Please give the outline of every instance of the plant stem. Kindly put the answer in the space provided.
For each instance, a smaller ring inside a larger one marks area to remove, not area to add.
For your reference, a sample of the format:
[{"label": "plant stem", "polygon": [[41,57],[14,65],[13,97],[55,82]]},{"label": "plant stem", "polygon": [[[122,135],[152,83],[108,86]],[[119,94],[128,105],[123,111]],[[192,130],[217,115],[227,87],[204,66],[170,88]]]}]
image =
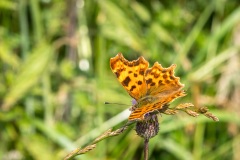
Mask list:
[{"label": "plant stem", "polygon": [[144,160],[148,160],[148,149],[149,151],[148,145],[149,139],[145,138],[144,141]]}]

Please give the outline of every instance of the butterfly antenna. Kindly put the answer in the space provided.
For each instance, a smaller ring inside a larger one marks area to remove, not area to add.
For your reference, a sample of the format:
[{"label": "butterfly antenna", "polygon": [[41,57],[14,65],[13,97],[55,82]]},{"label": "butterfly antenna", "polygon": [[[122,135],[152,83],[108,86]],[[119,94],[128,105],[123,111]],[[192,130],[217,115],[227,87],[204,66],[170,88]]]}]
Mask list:
[{"label": "butterfly antenna", "polygon": [[106,104],[112,104],[121,105],[130,106],[128,104],[118,103],[106,102],[103,103]]}]

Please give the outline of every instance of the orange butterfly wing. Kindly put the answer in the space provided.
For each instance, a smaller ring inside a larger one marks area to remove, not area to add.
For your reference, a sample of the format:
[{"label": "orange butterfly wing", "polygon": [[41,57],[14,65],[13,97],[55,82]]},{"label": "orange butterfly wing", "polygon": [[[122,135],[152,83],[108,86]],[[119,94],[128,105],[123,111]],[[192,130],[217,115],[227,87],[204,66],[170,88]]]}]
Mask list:
[{"label": "orange butterfly wing", "polygon": [[174,70],[176,67],[176,65],[174,64],[167,68],[163,68],[157,61],[152,68],[147,69],[145,74],[144,77],[146,81],[148,90],[147,92],[149,92],[146,94],[155,95],[156,95],[160,93],[166,95],[166,94],[170,94],[173,92],[175,92],[183,88],[184,86],[184,85],[180,83],[180,78],[174,76]]},{"label": "orange butterfly wing", "polygon": [[174,69],[177,67],[174,64],[167,68],[163,68],[160,64],[156,62],[153,67],[146,70],[144,77],[146,81],[147,85],[147,92],[146,96],[151,95],[153,100],[146,104],[141,105],[141,101],[140,104],[137,109],[133,111],[130,115],[128,119],[131,121],[132,120],[144,120],[144,118],[145,114],[159,110],[161,110],[163,106],[171,102],[175,99],[186,95],[183,90],[181,90],[184,86],[184,85],[180,83],[180,78],[174,76]]},{"label": "orange butterfly wing", "polygon": [[130,121],[135,120],[144,120],[145,114],[152,112],[162,109],[164,105],[168,104],[175,99],[179,97],[185,96],[184,90],[180,90],[185,86],[179,82],[180,78],[174,76],[174,70],[176,66],[174,64],[167,68],[163,68],[160,64],[156,62],[153,67],[148,69],[148,63],[142,56],[136,60],[129,61],[124,58],[120,52],[115,57],[110,59],[110,65],[112,70],[115,74],[119,81],[132,98],[133,97],[137,102],[137,104],[133,106],[136,107],[132,112],[128,118]]},{"label": "orange butterfly wing", "polygon": [[129,61],[124,58],[121,53],[118,53],[115,57],[110,59],[110,66],[113,72],[116,76],[118,79],[118,80],[129,94],[132,97],[137,100],[138,99],[146,95],[147,90],[147,86],[146,82],[144,78],[145,71],[147,70],[149,64],[148,63],[143,57],[138,58],[138,59],[133,61]]},{"label": "orange butterfly wing", "polygon": [[160,98],[159,96],[155,102],[151,102],[143,105],[138,108],[135,109],[130,115],[128,119],[129,119],[129,121],[139,120],[143,120],[145,119],[145,115],[148,113],[159,111],[166,105],[175,99],[179,97],[185,96],[185,95],[184,91],[180,90],[182,91],[175,92],[173,93]]}]

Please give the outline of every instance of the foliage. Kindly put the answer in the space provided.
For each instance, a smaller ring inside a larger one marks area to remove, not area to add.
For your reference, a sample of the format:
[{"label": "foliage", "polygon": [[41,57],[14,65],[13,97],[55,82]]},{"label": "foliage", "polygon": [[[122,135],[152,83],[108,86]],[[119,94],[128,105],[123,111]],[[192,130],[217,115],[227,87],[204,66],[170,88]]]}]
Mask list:
[{"label": "foliage", "polygon": [[[220,119],[218,123],[214,122],[203,116],[196,118],[180,115],[174,117],[165,115],[159,118],[160,122],[160,133],[150,141],[150,159],[239,159],[239,127],[240,123],[239,108],[240,85],[239,80],[240,56],[239,52],[240,36],[240,13],[239,2],[235,0],[191,1],[164,1],[152,0],[148,1],[78,0],[59,1],[55,0],[22,0],[18,1],[0,0],[0,65],[1,71],[0,82],[0,125],[1,129],[0,138],[0,159],[63,159],[71,150],[85,146],[108,129],[113,127],[120,128],[126,121],[129,114],[128,107],[108,106],[104,105],[104,101],[122,102],[130,105],[130,98],[120,85],[110,70],[109,63],[110,58],[121,52],[130,60],[142,55],[152,64],[156,61],[167,67],[174,63],[178,65],[176,75],[181,77],[181,82],[185,85],[188,95],[177,102],[193,102],[195,106],[202,107],[206,106]],[[129,128],[124,134],[107,139],[99,143],[97,148],[87,154],[77,157],[83,159],[128,159],[142,159],[142,153],[143,141]]]}]

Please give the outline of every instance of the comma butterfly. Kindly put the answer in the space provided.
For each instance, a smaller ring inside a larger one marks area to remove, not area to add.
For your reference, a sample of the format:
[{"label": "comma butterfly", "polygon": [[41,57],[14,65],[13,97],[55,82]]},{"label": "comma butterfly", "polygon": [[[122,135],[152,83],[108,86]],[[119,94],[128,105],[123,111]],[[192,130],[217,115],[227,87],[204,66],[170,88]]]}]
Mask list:
[{"label": "comma butterfly", "polygon": [[116,76],[118,80],[129,94],[129,95],[137,101],[133,105],[131,111],[132,111],[129,117],[129,121],[140,121],[145,120],[148,114],[161,111],[164,113],[165,111],[167,112],[168,104],[175,99],[186,95],[183,89],[184,85],[180,83],[180,78],[174,76],[174,70],[177,66],[174,64],[167,68],[164,68],[156,61],[152,68],[148,68],[149,64],[142,56],[136,60],[130,61],[126,60],[120,52],[115,57],[110,59],[110,65],[113,72]]}]

